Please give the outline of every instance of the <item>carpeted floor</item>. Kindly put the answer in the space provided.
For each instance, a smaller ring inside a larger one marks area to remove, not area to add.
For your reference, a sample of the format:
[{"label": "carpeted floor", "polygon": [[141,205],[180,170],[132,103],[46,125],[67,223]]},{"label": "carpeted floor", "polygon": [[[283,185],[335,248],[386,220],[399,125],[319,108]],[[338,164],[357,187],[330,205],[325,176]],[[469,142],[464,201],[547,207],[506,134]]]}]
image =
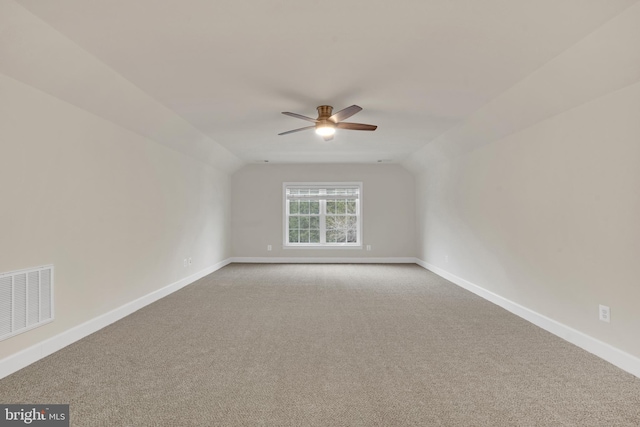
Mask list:
[{"label": "carpeted floor", "polygon": [[560,426],[640,426],[640,380],[415,265],[279,265],[233,264],[0,381],[0,403],[70,403],[72,426]]}]

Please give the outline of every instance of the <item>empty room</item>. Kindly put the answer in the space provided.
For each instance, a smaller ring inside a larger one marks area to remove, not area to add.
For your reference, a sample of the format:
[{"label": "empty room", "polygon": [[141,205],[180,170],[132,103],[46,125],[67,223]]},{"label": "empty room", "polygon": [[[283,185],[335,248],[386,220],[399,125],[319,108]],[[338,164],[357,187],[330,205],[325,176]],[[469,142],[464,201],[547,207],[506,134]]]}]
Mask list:
[{"label": "empty room", "polygon": [[568,0],[246,1],[0,0],[0,425],[113,426],[640,426],[640,0]]}]

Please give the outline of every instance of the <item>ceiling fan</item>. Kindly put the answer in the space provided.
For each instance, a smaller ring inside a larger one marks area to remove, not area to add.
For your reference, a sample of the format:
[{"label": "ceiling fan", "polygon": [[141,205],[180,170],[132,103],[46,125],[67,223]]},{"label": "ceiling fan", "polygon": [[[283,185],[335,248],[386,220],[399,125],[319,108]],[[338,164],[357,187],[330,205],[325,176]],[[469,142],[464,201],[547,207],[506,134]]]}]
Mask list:
[{"label": "ceiling fan", "polygon": [[373,125],[344,122],[342,121],[361,111],[361,107],[357,105],[353,105],[342,110],[332,115],[333,106],[323,105],[317,108],[319,118],[315,119],[298,114],[289,112],[283,112],[282,114],[316,123],[314,125],[296,129],[278,134],[279,135],[284,135],[301,131],[315,128],[316,133],[322,136],[325,141],[332,141],[336,129],[361,130],[368,131],[372,131],[376,130],[377,126]]}]

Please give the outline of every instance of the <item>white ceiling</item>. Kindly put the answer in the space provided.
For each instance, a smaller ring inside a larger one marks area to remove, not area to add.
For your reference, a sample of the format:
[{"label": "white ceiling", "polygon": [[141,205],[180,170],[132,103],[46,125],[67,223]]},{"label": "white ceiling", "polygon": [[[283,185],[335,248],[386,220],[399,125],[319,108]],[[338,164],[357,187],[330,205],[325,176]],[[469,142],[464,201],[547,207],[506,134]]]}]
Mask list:
[{"label": "white ceiling", "polygon": [[[389,161],[400,162],[435,138],[463,121],[467,116],[614,17],[637,0],[407,0],[392,2],[387,0],[345,1],[273,0],[269,1],[205,0],[156,1],[17,0],[24,7],[244,161],[337,163]],[[333,105],[335,111],[356,103],[365,109],[347,121],[379,125],[375,133],[338,130],[334,140],[327,143],[311,131],[277,137],[278,133],[311,124],[279,114],[284,110],[314,117],[320,104]]]}]

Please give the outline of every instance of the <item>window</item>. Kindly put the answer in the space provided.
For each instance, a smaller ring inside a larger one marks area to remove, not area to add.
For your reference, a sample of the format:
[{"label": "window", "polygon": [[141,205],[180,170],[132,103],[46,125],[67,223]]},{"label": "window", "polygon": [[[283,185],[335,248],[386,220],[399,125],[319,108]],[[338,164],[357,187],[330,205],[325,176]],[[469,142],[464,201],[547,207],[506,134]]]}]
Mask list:
[{"label": "window", "polygon": [[361,247],[361,215],[362,183],[284,183],[284,246],[289,247],[316,247],[320,246],[337,247]]}]

